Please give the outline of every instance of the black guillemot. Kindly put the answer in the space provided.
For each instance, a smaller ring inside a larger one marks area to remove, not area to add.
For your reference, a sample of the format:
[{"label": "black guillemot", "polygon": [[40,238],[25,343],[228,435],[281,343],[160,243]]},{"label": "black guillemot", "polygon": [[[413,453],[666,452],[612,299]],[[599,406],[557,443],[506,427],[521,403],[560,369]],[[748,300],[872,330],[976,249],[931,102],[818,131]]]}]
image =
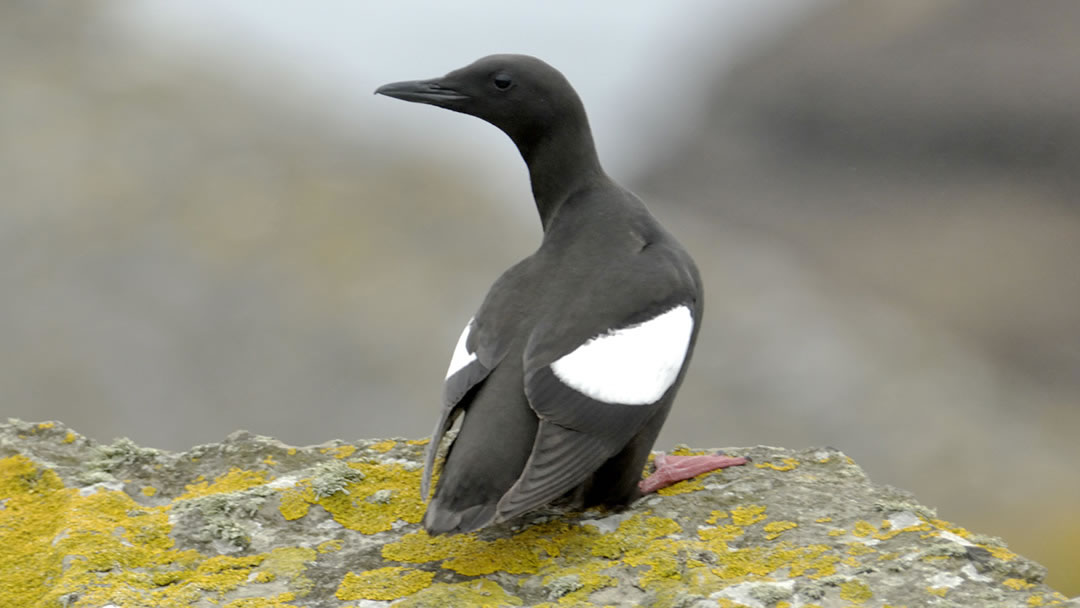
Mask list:
[{"label": "black guillemot", "polygon": [[447,454],[423,524],[430,534],[466,532],[509,519],[568,495],[580,506],[623,506],[647,492],[706,471],[744,463],[745,459],[714,455],[658,458],[656,472],[643,482],[642,471],[685,374],[696,340],[703,312],[702,282],[694,262],[680,243],[659,224],[639,198],[613,181],[600,166],[583,104],[563,74],[536,58],[520,55],[492,55],[437,79],[384,84],[376,93],[408,101],[428,104],[481,118],[507,133],[526,162],[544,236],[537,251],[501,274],[458,339],[445,379],[441,415],[426,453],[422,495],[427,497],[440,441],[460,414],[465,417]]}]

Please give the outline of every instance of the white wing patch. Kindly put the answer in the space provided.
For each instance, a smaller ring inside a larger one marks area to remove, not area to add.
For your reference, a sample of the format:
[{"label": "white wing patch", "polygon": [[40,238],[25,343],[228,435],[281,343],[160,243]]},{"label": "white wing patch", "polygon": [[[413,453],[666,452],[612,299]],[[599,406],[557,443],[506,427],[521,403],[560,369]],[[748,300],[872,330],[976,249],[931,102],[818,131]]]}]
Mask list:
[{"label": "white wing patch", "polygon": [[680,305],[640,324],[610,331],[593,338],[549,366],[555,376],[572,388],[598,401],[631,405],[642,405],[656,402],[676,380],[685,358],[693,331],[694,323],[689,307]]},{"label": "white wing patch", "polygon": [[467,352],[466,345],[473,319],[470,319],[466,325],[458,340],[454,349],[446,375],[447,379],[476,359],[476,354]]}]

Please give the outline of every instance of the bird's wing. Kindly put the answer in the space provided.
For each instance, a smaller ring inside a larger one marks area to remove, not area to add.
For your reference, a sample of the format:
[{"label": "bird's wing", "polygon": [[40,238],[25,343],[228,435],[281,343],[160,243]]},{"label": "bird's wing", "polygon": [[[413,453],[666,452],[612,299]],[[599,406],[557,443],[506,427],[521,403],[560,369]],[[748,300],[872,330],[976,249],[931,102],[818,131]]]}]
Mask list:
[{"label": "bird's wing", "polygon": [[453,350],[443,389],[443,406],[441,415],[425,451],[425,468],[422,480],[421,495],[427,498],[434,469],[434,460],[443,436],[463,411],[468,401],[465,397],[487,377],[505,353],[492,344],[488,344],[480,337],[481,333],[476,331],[475,317],[467,323]]},{"label": "bird's wing", "polygon": [[[558,317],[536,326],[525,348],[525,392],[530,404],[541,420],[532,452],[521,477],[499,502],[497,519],[506,520],[557,497],[576,486],[611,457],[618,453],[663,406],[665,396],[681,375],[694,335],[700,309],[698,291],[683,289],[665,296],[652,291],[643,301],[614,288],[591,302],[591,310],[605,311],[601,314],[576,311],[572,304]],[[615,326],[604,326],[603,319],[623,319]]]}]

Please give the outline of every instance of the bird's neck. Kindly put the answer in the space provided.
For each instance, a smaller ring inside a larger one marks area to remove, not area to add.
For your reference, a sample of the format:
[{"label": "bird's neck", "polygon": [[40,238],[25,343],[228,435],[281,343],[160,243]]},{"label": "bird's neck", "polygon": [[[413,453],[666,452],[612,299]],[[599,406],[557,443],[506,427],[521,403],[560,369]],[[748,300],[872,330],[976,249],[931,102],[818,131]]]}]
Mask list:
[{"label": "bird's neck", "polygon": [[562,129],[550,131],[535,140],[524,145],[519,142],[518,147],[529,169],[532,190],[543,228],[546,232],[561,207],[572,194],[605,174],[599,162],[591,134],[587,124],[583,127],[568,126]]}]

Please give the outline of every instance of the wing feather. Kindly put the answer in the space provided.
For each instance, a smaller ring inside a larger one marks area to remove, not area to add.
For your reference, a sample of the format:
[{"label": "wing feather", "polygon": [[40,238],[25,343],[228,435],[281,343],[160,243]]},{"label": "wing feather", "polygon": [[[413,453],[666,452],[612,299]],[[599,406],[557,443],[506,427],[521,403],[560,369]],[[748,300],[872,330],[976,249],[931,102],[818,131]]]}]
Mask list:
[{"label": "wing feather", "polygon": [[483,382],[498,363],[491,355],[492,350],[489,346],[482,348],[474,332],[475,320],[471,319],[466,325],[454,349],[443,389],[443,409],[425,451],[424,462],[424,472],[421,484],[421,496],[426,498],[429,494],[430,486],[435,467],[435,460],[443,437],[459,416],[463,414],[470,400],[469,395]]},{"label": "wing feather", "polygon": [[505,521],[550,502],[580,484],[619,449],[615,446],[598,441],[592,435],[566,428],[543,420],[539,426],[533,450],[522,475],[500,500],[496,512],[496,521]]},{"label": "wing feather", "polygon": [[[496,519],[506,520],[553,500],[582,483],[608,460],[620,452],[660,410],[670,404],[669,394],[678,389],[692,346],[695,332],[692,308],[686,303],[670,303],[640,321],[621,328],[598,330],[594,337],[579,344],[553,348],[549,343],[560,336],[534,335],[537,350],[563,353],[525,372],[525,393],[530,405],[541,420],[532,452],[519,479],[499,501]],[[543,361],[526,348],[525,361]],[[560,372],[558,363],[572,355],[576,356]],[[598,373],[590,377],[588,365],[599,366]]]}]

